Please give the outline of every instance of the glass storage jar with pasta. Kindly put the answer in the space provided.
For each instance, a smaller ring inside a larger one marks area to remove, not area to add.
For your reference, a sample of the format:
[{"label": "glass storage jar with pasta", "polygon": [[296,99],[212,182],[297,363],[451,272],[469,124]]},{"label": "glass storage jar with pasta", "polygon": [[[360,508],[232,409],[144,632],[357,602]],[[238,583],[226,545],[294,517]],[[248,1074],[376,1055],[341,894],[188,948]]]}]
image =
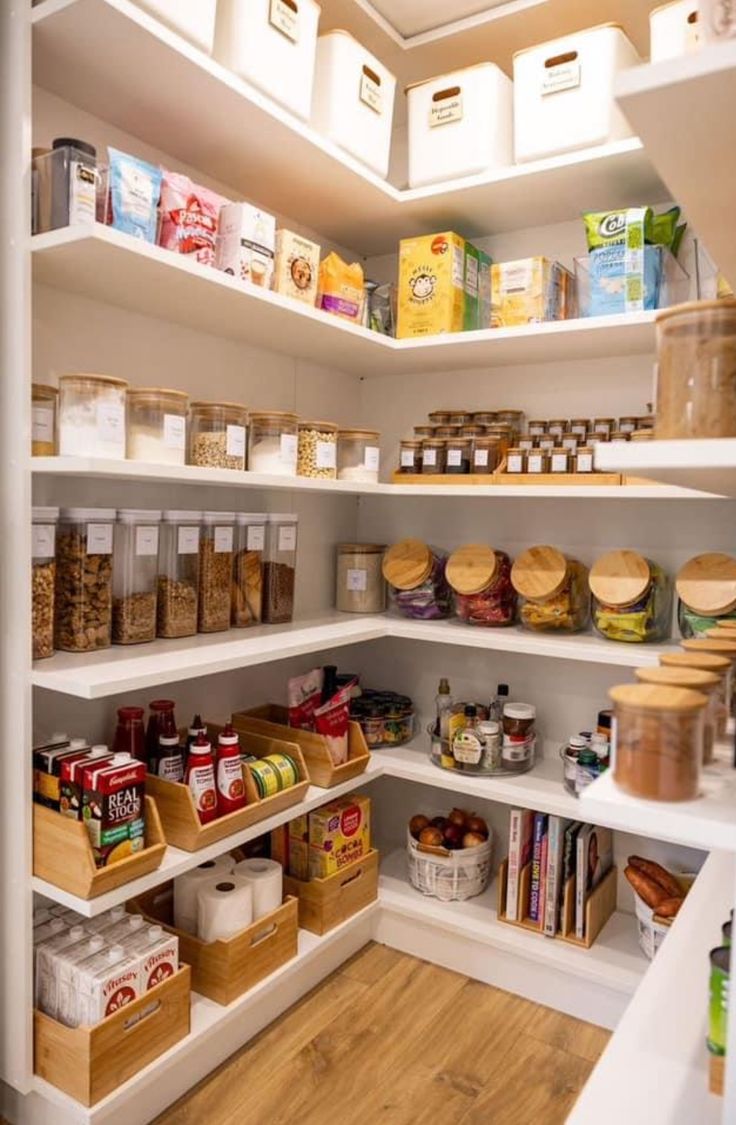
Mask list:
[{"label": "glass storage jar with pasta", "polygon": [[379,443],[380,435],[377,431],[348,429],[340,429],[338,433],[337,450],[337,479],[363,483],[378,483],[380,464],[380,450]]},{"label": "glass storage jar with pasta", "polygon": [[127,455],[129,459],[153,463],[184,465],[186,461],[186,434],[189,397],[186,393],[176,390],[156,388],[129,388],[127,396],[128,422],[127,429]]},{"label": "glass storage jar with pasta", "polygon": [[59,515],[58,507],[33,507],[32,512],[32,652],[34,660],[50,657],[54,651],[54,594],[56,565],[55,560],[56,529]]},{"label": "glass storage jar with pasta", "polygon": [[201,512],[182,510],[165,510],[161,517],[157,605],[157,636],[165,638],[176,638],[194,635],[197,631],[199,579],[199,563]]},{"label": "glass storage jar with pasta", "polygon": [[600,635],[610,640],[633,643],[661,641],[670,635],[672,596],[670,579],[658,565],[633,550],[624,549],[610,552],[597,559],[590,570],[589,583],[592,596],[592,614],[594,627]]},{"label": "glass storage jar with pasta", "polygon": [[191,404],[189,463],[201,467],[244,470],[246,465],[247,409],[239,404],[224,402],[206,402],[198,401]]},{"label": "glass storage jar with pasta", "polygon": [[689,638],[705,635],[709,629],[726,622],[732,623],[736,629],[736,558],[722,553],[706,553],[689,560],[678,572],[675,583],[678,596],[678,623],[682,637]]},{"label": "glass storage jar with pasta", "polygon": [[446,578],[446,554],[417,539],[409,538],[398,542],[387,550],[383,562],[383,573],[388,583],[391,601],[401,615],[413,619],[441,619],[451,616],[451,591]]},{"label": "glass storage jar with pasta", "polygon": [[736,298],[711,301],[692,302],[667,309],[657,315],[658,369],[655,431],[657,439],[736,437]]},{"label": "glass storage jar with pasta", "polygon": [[116,509],[85,508],[61,509],[57,537],[55,600],[55,647],[63,651],[87,652],[109,647],[111,643],[113,531]]},{"label": "glass storage jar with pasta", "polygon": [[683,688],[639,683],[613,687],[609,694],[613,701],[616,726],[616,751],[614,763],[614,778],[617,785],[631,795],[645,799],[669,801],[691,800],[697,797],[703,752],[704,717],[708,699],[702,693]]},{"label": "glass storage jar with pasta", "polygon": [[482,544],[473,544],[461,548],[453,552],[447,561],[446,574],[448,582],[453,591],[455,614],[461,620],[470,624],[494,627],[512,625],[515,618],[517,596],[511,581],[511,562],[507,554]]},{"label": "glass storage jar with pasta", "polygon": [[157,593],[160,511],[122,509],[118,511],[114,535],[112,626],[112,640],[114,644],[136,644],[155,640],[157,617]]},{"label": "glass storage jar with pasta", "polygon": [[337,441],[338,427],[333,423],[321,421],[300,421],[298,425],[298,443],[297,476],[319,479],[337,479]]},{"label": "glass storage jar with pasta", "polygon": [[587,583],[587,569],[583,564],[551,546],[543,545],[527,549],[515,560],[511,572],[511,581],[520,599],[520,621],[525,628],[538,632],[576,633],[586,629],[589,619],[589,595]]}]

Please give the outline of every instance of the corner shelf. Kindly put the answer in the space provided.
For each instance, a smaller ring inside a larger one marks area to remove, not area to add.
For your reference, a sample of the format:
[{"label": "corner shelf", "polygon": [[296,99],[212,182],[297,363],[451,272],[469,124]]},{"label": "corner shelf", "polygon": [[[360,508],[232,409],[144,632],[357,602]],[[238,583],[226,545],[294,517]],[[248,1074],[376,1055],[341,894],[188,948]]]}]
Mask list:
[{"label": "corner shelf", "polygon": [[731,498],[736,497],[736,438],[715,438],[717,439],[661,440],[638,443],[599,443],[595,450],[595,465],[601,471],[619,471],[633,475],[639,475],[672,487],[687,488]]}]

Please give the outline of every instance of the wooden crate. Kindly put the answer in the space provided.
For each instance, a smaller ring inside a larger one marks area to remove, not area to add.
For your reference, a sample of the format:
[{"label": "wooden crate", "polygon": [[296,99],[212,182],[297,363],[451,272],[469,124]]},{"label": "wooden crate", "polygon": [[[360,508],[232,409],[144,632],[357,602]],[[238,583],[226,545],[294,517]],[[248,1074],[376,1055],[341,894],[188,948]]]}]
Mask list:
[{"label": "wooden crate", "polygon": [[92,899],[157,869],[161,865],[166,847],[166,840],[155,799],[148,792],[145,798],[145,849],[102,868],[96,868],[91,842],[84,823],[37,804],[33,805],[33,874],[81,898]]},{"label": "wooden crate", "polygon": [[179,939],[179,956],[190,966],[194,991],[226,1006],[297,955],[298,933],[298,900],[294,897],[287,897],[278,909],[263,917],[228,940],[205,943],[195,936],[176,928],[173,923],[173,881],[129,902],[128,909],[144,915],[149,922],[160,923]]},{"label": "wooden crate", "polygon": [[709,1057],[709,1091],[713,1094],[722,1097],[724,1093],[725,1075],[725,1056],[716,1056],[711,1054]]},{"label": "wooden crate", "polygon": [[394,471],[391,479],[393,484],[422,485],[463,485],[491,485],[495,483],[493,473],[477,474],[408,474]]},{"label": "wooden crate", "polygon": [[[610,870],[599,884],[590,894],[586,903],[586,919],[585,938],[580,939],[575,936],[575,880],[572,876],[566,883],[560,913],[560,929],[555,937],[583,948],[590,948],[616,908],[617,871],[615,867]],[[526,916],[520,921],[507,919],[506,913],[508,861],[504,860],[500,868],[498,878],[498,899],[497,908],[499,921],[538,933],[543,934],[543,922],[534,922]],[[526,910],[528,906],[531,880],[531,864],[526,864],[520,873],[519,900]]]},{"label": "wooden crate", "polygon": [[235,713],[232,720],[235,729],[245,734],[257,733],[277,738],[288,738],[298,743],[306,761],[311,782],[318,787],[329,788],[360,775],[367,767],[370,757],[370,752],[361,728],[357,722],[350,722],[348,736],[348,760],[339,766],[334,765],[324,736],[313,732],[294,729],[288,726],[288,709],[274,704],[267,704],[247,711]]},{"label": "wooden crate", "polygon": [[[246,762],[243,767],[247,804],[243,809],[222,816],[204,825],[200,822],[194,801],[188,786],[148,775],[146,785],[156,800],[168,842],[188,852],[194,852],[251,826],[302,801],[309,786],[309,777],[299,745],[294,741],[247,732],[247,744],[243,747],[259,759],[275,752],[286,754],[296,762],[300,778],[297,784],[270,797],[261,798]],[[222,728],[214,724],[208,724],[209,737],[214,738]]]},{"label": "wooden crate", "polygon": [[182,964],[178,972],[134,1002],[124,1007],[95,1026],[73,1028],[67,1027],[39,1011],[34,1011],[34,1069],[36,1074],[84,1105],[89,1106],[99,1101],[188,1034],[190,1030],[190,995],[191,975],[188,965]]},{"label": "wooden crate", "polygon": [[299,926],[321,936],[364,908],[377,898],[379,853],[373,848],[367,855],[346,866],[343,870],[323,879],[314,879],[307,882],[284,875],[284,893],[298,897],[299,902]]},{"label": "wooden crate", "polygon": [[559,487],[574,486],[620,486],[622,482],[621,474],[604,472],[578,473],[508,473],[504,471],[494,474],[494,485],[546,486],[555,486]]}]

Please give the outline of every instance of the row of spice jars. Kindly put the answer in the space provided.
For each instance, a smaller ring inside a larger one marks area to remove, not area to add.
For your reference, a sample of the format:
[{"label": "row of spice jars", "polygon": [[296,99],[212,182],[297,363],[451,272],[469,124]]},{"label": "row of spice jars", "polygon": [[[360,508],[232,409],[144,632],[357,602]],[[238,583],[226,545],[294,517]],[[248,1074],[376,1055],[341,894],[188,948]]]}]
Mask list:
[{"label": "row of spice jars", "polygon": [[61,509],[45,507],[33,509],[32,566],[32,628],[34,660],[51,656],[55,650],[89,652],[116,644],[133,644],[153,641],[156,637],[175,638],[257,624],[289,622],[293,616],[298,516],[279,514],[80,508]]},{"label": "row of spice jars", "polygon": [[421,474],[425,475],[444,474],[452,475],[475,474],[491,474],[499,467],[511,439],[510,433],[491,432],[473,436],[462,436],[450,438],[436,437],[401,440],[399,472],[403,474]]}]

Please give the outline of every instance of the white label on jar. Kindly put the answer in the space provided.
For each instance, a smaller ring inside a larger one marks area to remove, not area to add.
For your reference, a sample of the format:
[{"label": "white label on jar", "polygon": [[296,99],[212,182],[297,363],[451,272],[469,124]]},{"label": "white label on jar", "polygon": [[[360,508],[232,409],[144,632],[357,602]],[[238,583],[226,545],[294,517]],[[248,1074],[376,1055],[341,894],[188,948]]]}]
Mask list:
[{"label": "white label on jar", "polygon": [[102,402],[97,404],[96,415],[98,437],[100,441],[120,445],[124,450],[125,442],[125,407],[119,404]]},{"label": "white label on jar", "polygon": [[[380,448],[372,446],[366,446],[364,453],[364,468],[369,471],[378,471],[380,464]],[[413,456],[408,463],[413,465]],[[403,453],[402,455],[402,465],[403,463]]]},{"label": "white label on jar", "polygon": [[198,526],[182,526],[177,528],[177,553],[186,555],[189,554],[197,554],[199,550],[200,530]]},{"label": "white label on jar", "polygon": [[168,448],[182,450],[185,448],[186,427],[186,420],[184,416],[169,414],[164,414],[163,427],[164,445]]},{"label": "white label on jar", "polygon": [[579,452],[577,456],[577,472],[593,472],[593,453],[581,453]]},{"label": "white label on jar", "polygon": [[32,407],[32,441],[53,443],[54,439],[54,411],[53,407]]},{"label": "white label on jar", "polygon": [[280,455],[282,462],[290,466],[296,467],[298,447],[298,440],[297,435],[283,433],[280,437]]},{"label": "white label on jar", "polygon": [[530,437],[528,438],[523,438],[519,439],[518,443],[518,447],[523,450],[528,451],[534,448],[534,439]]},{"label": "white label on jar", "polygon": [[32,527],[32,558],[53,558],[55,554],[55,525],[38,525],[34,524]]},{"label": "white label on jar", "polygon": [[336,444],[332,442],[318,440],[316,443],[316,465],[317,469],[334,469],[336,466]]},{"label": "white label on jar", "polygon": [[288,4],[283,0],[271,0],[269,12],[269,24],[293,42],[297,42],[299,35],[299,24],[298,10]]},{"label": "white label on jar", "polygon": [[487,467],[489,463],[489,451],[486,449],[477,449],[474,453],[474,465],[477,467]]},{"label": "white label on jar", "polygon": [[382,96],[379,84],[363,69],[361,76],[359,96],[362,102],[379,115],[382,113]]},{"label": "white label on jar", "polygon": [[437,462],[436,449],[428,449],[423,451],[423,464],[432,467],[436,466]]},{"label": "white label on jar", "polygon": [[237,425],[227,425],[226,430],[226,451],[227,455],[239,458],[245,458],[246,442],[246,431],[245,427]]},{"label": "white label on jar", "polygon": [[233,541],[233,530],[232,526],[227,526],[223,527],[214,527],[214,549],[215,553],[227,553],[232,551]]},{"label": "white label on jar", "polygon": [[479,765],[483,749],[483,744],[477,736],[471,731],[462,731],[454,738],[452,746],[452,753],[455,760],[466,764]]},{"label": "white label on jar", "polygon": [[71,161],[69,165],[69,224],[84,223],[94,223],[96,216],[96,170],[78,161]]},{"label": "white label on jar", "polygon": [[367,571],[364,569],[348,569],[346,572],[346,586],[349,591],[358,592],[365,592],[367,589]]},{"label": "white label on jar", "polygon": [[246,547],[248,551],[263,551],[265,543],[265,526],[247,526]]},{"label": "white label on jar", "polygon": [[508,456],[507,461],[507,473],[519,473],[523,472],[523,456],[518,454],[513,454]]},{"label": "white label on jar", "polygon": [[291,524],[279,527],[278,532],[278,546],[277,548],[279,552],[292,552],[296,550],[297,532],[296,525]]},{"label": "white label on jar", "polygon": [[155,556],[158,552],[158,547],[159,529],[155,526],[144,526],[135,528],[135,552],[136,556]]},{"label": "white label on jar", "polygon": [[538,453],[533,452],[528,455],[528,473],[541,473],[543,463],[542,456]]},{"label": "white label on jar", "polygon": [[563,427],[559,424],[550,424],[548,432],[550,436],[562,437],[563,432]]},{"label": "white label on jar", "polygon": [[443,98],[437,102],[433,101],[430,109],[429,126],[433,128],[461,120],[463,116],[463,109],[462,94],[457,93]]},{"label": "white label on jar", "polygon": [[400,463],[402,468],[410,468],[414,466],[415,462],[415,452],[412,450],[401,450],[401,459]]},{"label": "white label on jar", "polygon": [[460,467],[462,464],[462,454],[460,450],[449,450],[447,456],[447,463],[448,467]]},{"label": "white label on jar", "polygon": [[570,437],[568,438],[563,438],[562,443],[563,447],[569,450],[576,451],[578,447],[578,443],[576,438]]},{"label": "white label on jar", "polygon": [[557,453],[552,455],[551,462],[551,472],[567,473],[568,469],[568,457],[567,453]]},{"label": "white label on jar", "polygon": [[86,555],[104,555],[112,553],[113,539],[113,524],[103,524],[91,523],[86,525]]},{"label": "white label on jar", "polygon": [[581,85],[581,64],[578,58],[549,67],[545,66],[541,86],[541,93],[543,97],[566,90],[576,88]]}]

